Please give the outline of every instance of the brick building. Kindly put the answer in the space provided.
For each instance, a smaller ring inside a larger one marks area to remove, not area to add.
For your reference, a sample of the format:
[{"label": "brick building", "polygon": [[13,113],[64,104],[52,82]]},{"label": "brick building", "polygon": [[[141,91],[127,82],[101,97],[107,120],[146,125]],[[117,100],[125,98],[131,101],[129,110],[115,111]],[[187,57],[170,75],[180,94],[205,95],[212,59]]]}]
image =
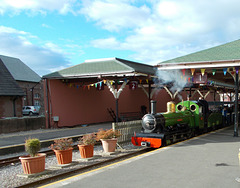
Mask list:
[{"label": "brick building", "polygon": [[24,93],[12,76],[4,64],[0,58],[0,61],[0,108],[0,118],[22,116],[22,111],[21,113],[22,105],[22,99],[24,95]]},{"label": "brick building", "polygon": [[41,106],[40,111],[40,115],[44,111],[43,96],[43,86],[41,81],[41,77],[32,70],[25,64],[20,60],[21,59],[6,56],[0,55],[0,59],[8,71],[16,82],[19,87],[21,88],[24,95],[21,99],[21,106]]}]

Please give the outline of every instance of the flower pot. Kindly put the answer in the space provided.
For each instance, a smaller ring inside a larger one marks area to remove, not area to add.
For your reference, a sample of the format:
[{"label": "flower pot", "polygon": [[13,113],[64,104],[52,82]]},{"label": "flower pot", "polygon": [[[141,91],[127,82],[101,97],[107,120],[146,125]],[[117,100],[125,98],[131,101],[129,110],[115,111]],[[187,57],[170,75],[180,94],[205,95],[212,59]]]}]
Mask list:
[{"label": "flower pot", "polygon": [[45,160],[46,154],[44,153],[40,153],[35,157],[25,156],[19,157],[20,161],[21,161],[24,173],[25,174],[31,174],[43,172],[45,169]]},{"label": "flower pot", "polygon": [[117,138],[114,138],[110,139],[101,139],[102,144],[104,152],[114,152],[116,148],[117,140]]},{"label": "flower pot", "polygon": [[58,164],[67,164],[72,162],[72,152],[73,148],[69,148],[71,149],[63,150],[54,150],[57,160]]},{"label": "flower pot", "polygon": [[94,145],[78,145],[79,150],[80,152],[81,158],[89,158],[93,157],[94,151]]}]

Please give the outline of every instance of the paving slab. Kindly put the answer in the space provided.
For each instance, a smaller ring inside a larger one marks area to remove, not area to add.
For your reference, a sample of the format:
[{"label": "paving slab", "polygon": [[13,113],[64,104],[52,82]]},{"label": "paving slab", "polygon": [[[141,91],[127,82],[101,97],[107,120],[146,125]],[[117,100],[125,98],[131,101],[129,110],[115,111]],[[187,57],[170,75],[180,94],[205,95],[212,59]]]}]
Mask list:
[{"label": "paving slab", "polygon": [[230,188],[240,187],[240,171],[238,155],[240,146],[240,137],[233,137],[233,129],[231,126],[230,128],[226,128],[207,134],[170,146],[158,149],[148,153],[140,155],[136,157],[109,165],[92,171],[74,176],[70,178],[49,184],[42,187],[59,187],[64,186],[64,188],[86,187],[91,188],[99,187],[110,188],[134,187],[143,188],[149,187],[174,188],[211,188],[215,187],[220,188],[232,187]]}]

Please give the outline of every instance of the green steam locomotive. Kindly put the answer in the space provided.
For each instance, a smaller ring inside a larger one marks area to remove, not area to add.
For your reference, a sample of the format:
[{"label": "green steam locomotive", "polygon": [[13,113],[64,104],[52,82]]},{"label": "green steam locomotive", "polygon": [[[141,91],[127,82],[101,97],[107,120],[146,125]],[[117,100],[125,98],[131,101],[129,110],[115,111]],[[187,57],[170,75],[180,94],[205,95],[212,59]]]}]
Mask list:
[{"label": "green steam locomotive", "polygon": [[223,123],[223,118],[221,113],[217,112],[211,112],[209,109],[208,102],[205,100],[200,100],[196,101],[183,101],[177,104],[176,106],[174,102],[167,102],[167,112],[163,113],[156,113],[156,102],[151,100],[151,114],[147,114],[143,116],[142,121],[142,129],[141,133],[137,133],[133,136],[131,140],[133,145],[138,146],[146,146],[154,148],[158,148],[165,145],[189,138],[193,136],[210,130],[214,130],[221,127]]}]

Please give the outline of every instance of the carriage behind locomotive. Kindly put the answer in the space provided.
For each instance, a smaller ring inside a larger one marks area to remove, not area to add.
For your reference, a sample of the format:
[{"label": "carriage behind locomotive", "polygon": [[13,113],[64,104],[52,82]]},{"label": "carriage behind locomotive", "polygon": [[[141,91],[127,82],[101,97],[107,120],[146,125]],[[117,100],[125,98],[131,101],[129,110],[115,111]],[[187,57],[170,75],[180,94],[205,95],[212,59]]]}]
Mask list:
[{"label": "carriage behind locomotive", "polygon": [[217,111],[210,111],[208,102],[204,100],[192,101],[187,101],[179,102],[176,106],[174,102],[167,102],[167,112],[161,113],[156,113],[156,102],[151,100],[151,113],[143,116],[142,121],[142,129],[141,133],[137,133],[132,137],[132,141],[133,145],[138,146],[146,146],[154,148],[158,148],[164,145],[172,143],[189,138],[197,134],[205,132],[216,129],[222,126],[223,122],[223,118],[221,112]]}]

